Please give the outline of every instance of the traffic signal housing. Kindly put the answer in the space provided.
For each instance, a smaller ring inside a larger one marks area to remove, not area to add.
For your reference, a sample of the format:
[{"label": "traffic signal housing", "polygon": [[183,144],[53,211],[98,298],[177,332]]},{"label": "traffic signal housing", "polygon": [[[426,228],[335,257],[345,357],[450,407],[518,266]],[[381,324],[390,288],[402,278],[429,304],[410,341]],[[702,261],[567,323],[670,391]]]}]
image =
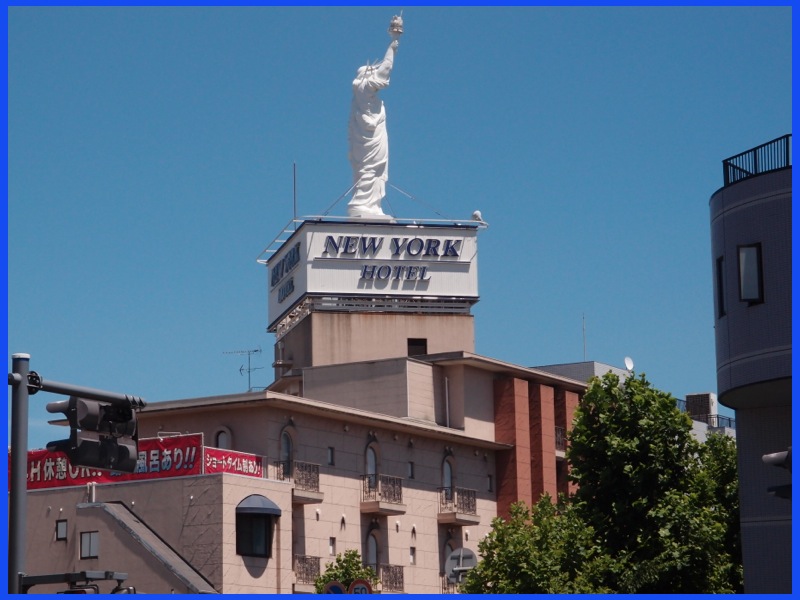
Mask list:
[{"label": "traffic signal housing", "polygon": [[133,404],[129,406],[124,403],[102,401],[70,396],[69,399],[47,404],[46,408],[49,413],[63,413],[67,418],[70,428],[70,438],[47,443],[47,450],[64,452],[73,466],[83,466],[122,472],[134,472],[138,457],[138,432],[136,415]]}]

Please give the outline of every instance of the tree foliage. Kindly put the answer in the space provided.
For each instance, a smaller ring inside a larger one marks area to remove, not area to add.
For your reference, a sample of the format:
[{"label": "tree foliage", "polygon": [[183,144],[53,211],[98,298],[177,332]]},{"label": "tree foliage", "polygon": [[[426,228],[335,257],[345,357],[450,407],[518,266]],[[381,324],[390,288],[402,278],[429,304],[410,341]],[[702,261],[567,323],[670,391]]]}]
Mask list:
[{"label": "tree foliage", "polygon": [[606,585],[622,593],[706,593],[735,591],[726,577],[731,571],[732,559],[725,546],[726,523],[717,505],[709,502],[712,495],[701,459],[705,452],[692,435],[690,418],[679,410],[672,395],[653,389],[644,375],[628,377],[621,385],[618,377],[610,373],[599,379],[593,379],[576,413],[567,453],[571,468],[571,477],[579,486],[573,499],[576,510],[599,535],[598,542],[605,552],[621,566],[605,580]]},{"label": "tree foliage", "polygon": [[544,495],[531,509],[521,502],[511,506],[509,520],[497,517],[492,524],[492,530],[479,544],[481,559],[477,566],[469,571],[460,590],[465,593],[519,594],[546,593],[593,593],[610,591],[600,586],[601,575],[610,567],[609,562],[598,550],[593,541],[593,531],[586,527],[570,505],[561,501],[556,506],[548,495]]},{"label": "tree foliage", "polygon": [[373,569],[363,564],[361,557],[358,551],[354,549],[350,549],[336,555],[335,560],[326,564],[325,572],[316,578],[315,583],[315,591],[319,594],[323,593],[325,584],[331,581],[339,581],[346,589],[355,579],[363,579],[369,581],[373,588],[377,585],[376,575]]},{"label": "tree foliage", "polygon": [[742,591],[735,442],[726,436],[713,435],[702,445],[692,437],[690,417],[678,410],[674,397],[653,388],[644,376],[631,376],[622,383],[611,373],[592,380],[575,415],[567,452],[571,478],[579,484],[575,494],[554,504],[546,494],[535,506],[513,505],[508,519],[494,519],[492,532],[479,544],[480,562],[467,576],[461,590],[470,593],[718,593]]}]

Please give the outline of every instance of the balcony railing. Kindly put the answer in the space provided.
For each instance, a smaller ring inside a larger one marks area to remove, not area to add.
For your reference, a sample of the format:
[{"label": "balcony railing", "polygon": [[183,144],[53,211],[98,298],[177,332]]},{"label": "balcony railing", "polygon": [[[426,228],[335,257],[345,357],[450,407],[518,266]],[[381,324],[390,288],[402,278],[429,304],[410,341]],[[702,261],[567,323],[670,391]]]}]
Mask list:
[{"label": "balcony railing", "polygon": [[791,166],[791,133],[722,161],[724,174],[724,187],[751,177]]},{"label": "balcony railing", "polygon": [[293,481],[295,488],[299,490],[319,492],[319,465],[317,464],[295,461],[291,463],[288,461],[275,461],[275,468],[276,478],[280,481]]},{"label": "balcony railing", "polygon": [[458,585],[450,581],[446,575],[441,575],[441,594],[454,594],[458,593]]},{"label": "balcony railing", "polygon": [[404,592],[404,577],[403,566],[397,565],[381,564],[379,570],[379,576],[382,592]]},{"label": "balcony railing", "polygon": [[735,430],[736,428],[736,423],[735,418],[717,414],[696,414],[688,413],[686,402],[685,400],[678,399],[676,402],[677,406],[682,412],[686,412],[692,420],[705,423],[710,427],[716,428],[723,427]]},{"label": "balcony railing", "polygon": [[401,478],[385,475],[362,475],[362,502],[379,501],[395,504],[403,504],[402,482]]},{"label": "balcony railing", "polygon": [[314,584],[317,578],[320,574],[320,558],[315,556],[294,555],[294,570],[297,584]]},{"label": "balcony railing", "polygon": [[567,443],[566,437],[566,433],[565,428],[556,426],[555,429],[555,449],[558,451],[565,451]]},{"label": "balcony railing", "polygon": [[477,514],[476,490],[457,487],[443,487],[438,489],[440,504],[439,512],[454,512],[475,515]]}]

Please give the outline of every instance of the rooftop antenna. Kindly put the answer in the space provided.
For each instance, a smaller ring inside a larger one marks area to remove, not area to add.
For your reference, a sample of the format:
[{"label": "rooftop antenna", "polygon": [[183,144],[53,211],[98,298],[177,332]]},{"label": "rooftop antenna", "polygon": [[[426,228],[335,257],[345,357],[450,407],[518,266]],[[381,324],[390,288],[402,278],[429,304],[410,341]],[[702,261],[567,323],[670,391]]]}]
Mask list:
[{"label": "rooftop antenna", "polygon": [[297,217],[297,191],[296,168],[296,162],[293,162],[293,220],[296,221]]},{"label": "rooftop antenna", "polygon": [[245,370],[247,372],[248,380],[248,392],[252,391],[251,381],[250,374],[252,371],[260,369],[264,367],[259,367],[251,368],[251,358],[252,354],[261,353],[260,345],[257,349],[249,350],[243,350],[227,351],[222,353],[227,354],[247,355],[248,359],[246,370],[243,364],[239,370],[241,375],[244,375]]},{"label": "rooftop antenna", "polygon": [[586,362],[586,330],[585,313],[582,313],[583,331],[583,361]]}]

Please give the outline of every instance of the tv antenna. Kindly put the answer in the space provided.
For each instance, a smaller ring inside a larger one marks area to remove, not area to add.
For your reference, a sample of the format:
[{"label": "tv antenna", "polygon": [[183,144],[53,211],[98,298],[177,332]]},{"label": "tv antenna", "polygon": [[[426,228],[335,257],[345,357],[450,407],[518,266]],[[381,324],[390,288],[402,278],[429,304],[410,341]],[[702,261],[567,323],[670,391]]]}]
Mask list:
[{"label": "tv antenna", "polygon": [[247,350],[239,350],[222,352],[225,354],[247,355],[247,369],[242,365],[239,370],[240,374],[243,375],[247,371],[248,381],[248,392],[252,391],[253,389],[251,385],[251,377],[250,375],[252,371],[260,369],[264,367],[251,367],[251,356],[262,352],[260,345],[257,349]]}]

